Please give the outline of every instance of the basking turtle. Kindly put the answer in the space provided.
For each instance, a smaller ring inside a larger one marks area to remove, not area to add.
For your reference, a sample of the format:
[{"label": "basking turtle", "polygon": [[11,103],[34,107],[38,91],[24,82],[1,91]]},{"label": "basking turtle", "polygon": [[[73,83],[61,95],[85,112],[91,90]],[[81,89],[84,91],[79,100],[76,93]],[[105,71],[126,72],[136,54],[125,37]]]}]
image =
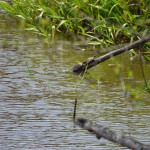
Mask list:
[{"label": "basking turtle", "polygon": [[83,68],[83,67],[87,66],[91,63],[95,61],[95,56],[93,57],[91,57],[87,59],[87,60],[82,63],[81,62],[77,64],[73,67],[73,72],[78,72],[82,70]]},{"label": "basking turtle", "polygon": [[75,65],[74,64],[73,71],[74,72],[76,72],[80,70],[80,69],[83,65],[83,63],[79,63]]}]

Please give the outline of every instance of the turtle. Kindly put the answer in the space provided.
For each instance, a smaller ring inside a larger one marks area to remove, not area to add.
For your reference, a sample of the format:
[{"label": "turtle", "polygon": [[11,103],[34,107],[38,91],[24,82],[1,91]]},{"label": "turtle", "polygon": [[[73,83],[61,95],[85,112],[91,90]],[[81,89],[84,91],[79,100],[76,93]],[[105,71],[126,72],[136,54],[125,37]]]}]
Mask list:
[{"label": "turtle", "polygon": [[79,62],[81,63],[79,63],[75,65],[74,64],[73,71],[74,72],[76,72],[80,70],[80,69],[83,65],[83,63]]},{"label": "turtle", "polygon": [[92,57],[91,57],[87,59],[87,60],[82,63],[80,62],[73,67],[73,72],[77,72],[82,70],[81,69],[84,65],[84,67],[88,65],[92,62],[96,60],[94,59],[95,57],[96,56]]}]

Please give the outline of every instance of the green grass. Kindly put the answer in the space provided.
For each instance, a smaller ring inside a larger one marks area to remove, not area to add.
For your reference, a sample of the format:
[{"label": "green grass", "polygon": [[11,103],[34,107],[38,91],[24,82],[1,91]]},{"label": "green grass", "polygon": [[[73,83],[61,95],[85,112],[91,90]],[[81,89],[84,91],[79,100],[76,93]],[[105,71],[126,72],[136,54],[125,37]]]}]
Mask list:
[{"label": "green grass", "polygon": [[80,34],[88,37],[90,44],[102,45],[107,46],[124,43],[131,42],[131,39],[135,40],[145,35],[150,31],[148,27],[150,23],[150,3],[148,0],[144,0],[136,3],[136,2],[132,3],[124,0],[70,0],[62,0],[61,2],[58,0],[51,1],[47,0],[12,0],[12,5],[4,1],[0,1],[0,5],[1,9],[3,9],[12,16],[25,21],[27,25],[27,28],[35,33],[39,34],[50,40],[52,37],[53,31],[56,30],[55,34],[58,32],[73,33]]},{"label": "green grass", "polygon": [[[0,8],[6,11],[10,15],[14,18],[16,18],[21,21],[25,22],[26,30],[29,30],[36,34],[42,36],[49,42],[54,38],[55,34],[59,34],[61,31],[67,35],[74,34],[85,36],[88,44],[97,45],[102,48],[111,47],[109,46],[119,45],[132,42],[150,33],[150,0],[132,0],[128,1],[124,0],[60,0],[12,0],[12,4],[5,1],[0,1]],[[150,61],[150,42],[145,44],[143,55],[145,55],[146,60]],[[139,92],[144,90],[149,87],[144,86]],[[133,51],[133,54],[137,54],[137,52]]]},{"label": "green grass", "polygon": [[[130,43],[150,33],[150,0],[134,0],[134,2],[130,1],[122,0],[61,0],[63,1],[56,0],[52,1],[48,0],[12,0],[12,4],[8,3],[4,1],[0,1],[0,8],[4,10],[13,17],[25,23],[26,29],[31,31],[34,33],[44,37],[48,43],[55,37],[55,34],[59,34],[61,31],[67,35],[74,34],[85,36],[87,40],[85,44],[89,44],[98,46],[101,48],[105,48],[116,45],[121,45],[126,43]],[[144,55],[147,61],[150,61],[149,48],[150,50],[150,42],[145,44],[144,51]],[[133,55],[138,53],[134,51]]]}]

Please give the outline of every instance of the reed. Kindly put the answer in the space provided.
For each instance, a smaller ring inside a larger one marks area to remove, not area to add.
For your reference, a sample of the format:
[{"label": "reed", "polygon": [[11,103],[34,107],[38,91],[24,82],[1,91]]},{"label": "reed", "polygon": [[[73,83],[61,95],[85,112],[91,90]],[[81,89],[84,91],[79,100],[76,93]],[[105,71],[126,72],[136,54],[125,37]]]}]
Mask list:
[{"label": "reed", "polygon": [[78,0],[61,0],[63,1],[56,0],[52,1],[44,0],[12,0],[12,4],[4,1],[0,1],[0,7],[12,16],[20,20],[24,20],[27,25],[27,29],[37,34],[41,35],[50,40],[54,36],[53,33],[66,32],[64,33],[80,34],[87,37],[87,42],[94,45],[101,45],[105,47],[134,41],[141,37],[145,35],[149,32],[150,8],[150,0],[132,0],[128,1],[124,0]]}]

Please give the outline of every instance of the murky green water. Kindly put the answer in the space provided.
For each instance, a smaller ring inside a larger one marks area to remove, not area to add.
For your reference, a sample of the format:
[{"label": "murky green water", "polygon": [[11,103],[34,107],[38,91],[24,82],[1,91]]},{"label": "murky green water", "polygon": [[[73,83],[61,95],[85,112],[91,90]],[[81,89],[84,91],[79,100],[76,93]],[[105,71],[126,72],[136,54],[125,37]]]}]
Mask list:
[{"label": "murky green water", "polygon": [[[88,71],[88,73],[84,79],[80,77],[73,75],[72,70],[73,65],[78,61],[82,61],[96,53],[89,48],[85,51],[80,50],[84,47],[76,46],[82,41],[72,41],[62,36],[55,39],[49,47],[44,44],[43,40],[34,35],[34,36],[28,32],[24,32],[17,24],[5,16],[1,16],[0,21],[0,150],[21,149],[50,149],[54,150],[65,149],[75,150],[77,149],[96,150],[94,149],[109,150],[126,149],[104,139],[98,140],[92,135],[86,131],[74,125],[72,118],[73,113],[74,100],[77,96],[78,100],[77,116],[90,119],[108,127],[116,131],[125,133],[125,135],[130,135],[136,139],[146,144],[150,145],[150,108],[149,96],[146,92],[141,94],[138,99],[132,98],[129,92],[125,98],[119,77],[115,72],[115,67],[110,67],[107,65],[115,61],[110,60]],[[143,85],[143,81],[139,64],[137,60],[131,64],[129,60],[129,56],[127,54],[118,57],[118,61],[122,66],[122,73],[125,79],[125,85],[131,86],[127,87],[134,90]],[[146,78],[150,80],[150,64],[144,64]],[[132,69],[133,66],[133,78],[127,72]]]}]

